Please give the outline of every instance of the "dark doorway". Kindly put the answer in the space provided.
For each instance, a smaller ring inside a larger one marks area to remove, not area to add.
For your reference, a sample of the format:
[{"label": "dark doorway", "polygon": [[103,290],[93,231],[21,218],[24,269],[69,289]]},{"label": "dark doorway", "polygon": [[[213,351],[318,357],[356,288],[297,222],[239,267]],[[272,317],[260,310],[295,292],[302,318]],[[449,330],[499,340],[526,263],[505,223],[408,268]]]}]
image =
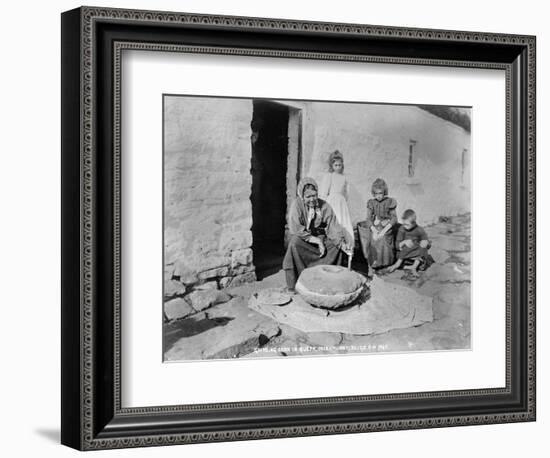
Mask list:
[{"label": "dark doorway", "polygon": [[289,108],[283,104],[260,100],[253,100],[253,115],[251,125],[252,133],[251,137],[252,151],[251,167],[252,181],[251,199],[252,205],[252,218],[253,254],[258,280],[280,270],[285,248],[285,234],[287,203],[288,133],[289,117]]}]

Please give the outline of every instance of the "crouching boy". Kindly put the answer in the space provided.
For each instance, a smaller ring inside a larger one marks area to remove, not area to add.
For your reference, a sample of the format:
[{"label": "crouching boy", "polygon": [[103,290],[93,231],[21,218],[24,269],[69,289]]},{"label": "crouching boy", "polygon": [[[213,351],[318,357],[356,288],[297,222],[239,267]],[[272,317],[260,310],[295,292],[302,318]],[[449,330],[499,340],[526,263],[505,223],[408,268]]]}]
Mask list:
[{"label": "crouching boy", "polygon": [[411,266],[403,267],[411,270],[411,275],[418,276],[418,270],[424,270],[434,262],[428,251],[431,245],[427,235],[424,229],[416,224],[416,213],[411,209],[407,209],[402,216],[402,224],[399,229],[396,236],[395,244],[397,251],[397,260],[392,266],[388,268],[388,272],[393,272],[407,261],[412,262]]}]

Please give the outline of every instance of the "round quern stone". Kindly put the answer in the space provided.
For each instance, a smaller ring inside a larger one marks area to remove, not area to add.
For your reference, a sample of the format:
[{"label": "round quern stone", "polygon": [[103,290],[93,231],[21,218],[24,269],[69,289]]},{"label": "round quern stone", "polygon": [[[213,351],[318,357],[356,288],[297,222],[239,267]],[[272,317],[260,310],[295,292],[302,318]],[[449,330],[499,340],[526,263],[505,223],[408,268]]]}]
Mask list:
[{"label": "round quern stone", "polygon": [[363,289],[366,283],[365,277],[356,272],[352,271],[340,266],[326,265],[320,265],[304,269],[300,275],[296,284],[296,290],[302,297],[305,301],[314,306],[331,309],[336,309],[349,304],[357,298]]}]

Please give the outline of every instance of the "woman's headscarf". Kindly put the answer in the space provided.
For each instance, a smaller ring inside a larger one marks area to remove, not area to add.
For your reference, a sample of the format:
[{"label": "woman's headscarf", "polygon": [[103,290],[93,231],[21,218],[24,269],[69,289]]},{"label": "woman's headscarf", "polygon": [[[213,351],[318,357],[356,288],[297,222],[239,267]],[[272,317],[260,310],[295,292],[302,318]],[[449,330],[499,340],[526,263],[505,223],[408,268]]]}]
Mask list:
[{"label": "woman's headscarf", "polygon": [[298,185],[297,191],[299,199],[303,199],[304,189],[307,185],[313,186],[318,193],[318,186],[316,182],[313,178],[309,177],[305,177],[300,180],[300,181]]}]

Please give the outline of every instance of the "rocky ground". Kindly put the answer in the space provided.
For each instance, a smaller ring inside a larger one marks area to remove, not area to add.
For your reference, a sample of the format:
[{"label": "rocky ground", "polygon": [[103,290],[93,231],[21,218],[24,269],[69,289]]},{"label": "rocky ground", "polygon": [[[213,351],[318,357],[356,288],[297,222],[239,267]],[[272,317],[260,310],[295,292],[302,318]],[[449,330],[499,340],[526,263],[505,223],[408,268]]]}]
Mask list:
[{"label": "rocky ground", "polygon": [[[249,308],[249,300],[251,295],[267,288],[284,286],[284,273],[279,272],[260,281],[222,290],[206,290],[191,299],[172,299],[170,307],[165,307],[166,319],[164,337],[165,360],[181,360],[308,355],[358,352],[362,353],[470,349],[470,215],[449,218],[425,228],[432,242],[430,251],[436,262],[418,278],[410,278],[403,269],[387,274],[379,273],[384,281],[402,285],[422,295],[433,298],[433,321],[404,329],[394,329],[377,335],[360,335],[335,332],[304,332],[279,322]],[[365,266],[353,264],[356,270],[361,270]]]}]

